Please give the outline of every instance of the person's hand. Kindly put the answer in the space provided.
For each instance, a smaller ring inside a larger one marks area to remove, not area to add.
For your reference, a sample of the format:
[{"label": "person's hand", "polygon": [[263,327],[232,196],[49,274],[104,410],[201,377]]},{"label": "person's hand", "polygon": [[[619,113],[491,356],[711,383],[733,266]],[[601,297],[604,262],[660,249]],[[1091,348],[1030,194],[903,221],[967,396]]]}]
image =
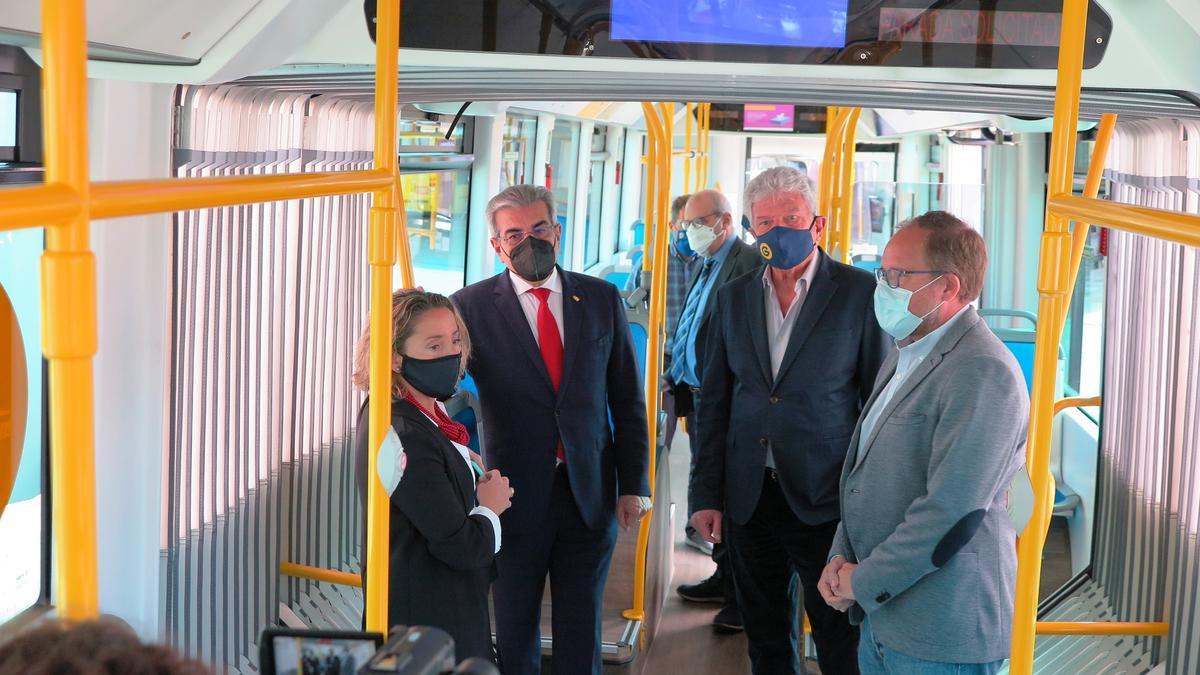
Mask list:
[{"label": "person's hand", "polygon": [[493,470],[486,473],[477,485],[477,497],[480,505],[489,509],[498,516],[508,509],[511,505],[511,500],[516,491],[511,488],[507,477],[502,476],[498,470]]},{"label": "person's hand", "polygon": [[618,498],[617,511],[618,524],[623,530],[627,530],[634,524],[640,521],[651,508],[649,498],[635,495],[623,495]]},{"label": "person's hand", "polygon": [[695,530],[707,541],[714,544],[722,542],[722,514],[719,510],[707,509],[698,511],[691,516],[690,523]]},{"label": "person's hand", "polygon": [[848,601],[852,604],[856,599],[852,585],[852,576],[857,564],[847,562],[841,566],[837,573],[838,577],[838,583],[835,591],[838,598]]},{"label": "person's hand", "polygon": [[841,568],[848,564],[845,558],[839,555],[834,557],[825,567],[818,582],[818,591],[829,606],[839,611],[845,612],[855,601],[839,597],[836,593],[840,583],[838,574]]},{"label": "person's hand", "polygon": [[673,389],[673,384],[669,381],[667,377],[664,376],[660,378],[660,392],[664,394],[672,393]]}]

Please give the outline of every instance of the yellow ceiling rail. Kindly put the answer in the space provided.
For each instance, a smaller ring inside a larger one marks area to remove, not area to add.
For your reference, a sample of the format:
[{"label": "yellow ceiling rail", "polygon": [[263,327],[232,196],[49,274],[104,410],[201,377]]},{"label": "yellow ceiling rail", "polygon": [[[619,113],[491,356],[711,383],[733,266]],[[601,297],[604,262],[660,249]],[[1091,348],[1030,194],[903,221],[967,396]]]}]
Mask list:
[{"label": "yellow ceiling rail", "polygon": [[393,178],[388,172],[377,169],[357,171],[286,174],[251,176],[211,177],[100,182],[92,185],[91,215],[94,220],[184,210],[215,208],[252,203],[318,197],[372,191],[390,188]]},{"label": "yellow ceiling rail", "polygon": [[[664,329],[666,273],[669,244],[669,208],[673,129],[673,105],[644,102],[642,106],[647,126],[648,146],[646,209],[646,233],[643,269],[650,274],[650,304],[645,378],[648,431],[648,472],[650,496],[653,502],[657,475],[657,428]],[[639,524],[635,555],[633,608],[623,611],[625,619],[645,621],[646,574],[652,511]]]},{"label": "yellow ceiling rail", "polygon": [[309,566],[282,560],[279,565],[279,572],[284,575],[317,581],[358,587],[362,587],[362,579],[360,575],[342,571]]},{"label": "yellow ceiling rail", "polygon": [[68,188],[79,200],[71,217],[46,229],[46,250],[42,257],[43,351],[49,362],[52,503],[55,562],[54,604],[60,617],[71,619],[93,618],[98,613],[98,600],[94,440],[93,357],[97,350],[97,299],[95,258],[90,248],[88,202],[89,195],[86,54],[86,13],[83,0],[63,0],[43,3],[43,118],[46,185]]},{"label": "yellow ceiling rail", "polygon": [[1069,195],[1065,192],[1053,193],[1048,202],[1048,210],[1063,218],[1073,218],[1099,225],[1195,247],[1200,246],[1200,216],[1189,214]]},{"label": "yellow ceiling rail", "polygon": [[1166,637],[1169,633],[1169,624],[1165,622],[1037,622],[1036,627],[1037,634],[1042,635],[1114,636],[1153,636]]},{"label": "yellow ceiling rail", "polygon": [[1102,403],[1102,396],[1095,396],[1093,397],[1071,397],[1060,399],[1054,404],[1053,413],[1056,415],[1069,408],[1090,407],[1099,407]]},{"label": "yellow ceiling rail", "polygon": [[[370,360],[368,428],[370,449],[379,450],[390,423],[391,404],[392,334],[391,310],[392,269],[396,261],[397,249],[402,249],[402,276],[405,287],[413,287],[411,262],[402,225],[396,142],[400,0],[382,0],[378,3],[375,81],[375,103],[374,168],[391,177],[391,181],[374,192],[368,222],[368,252],[370,267]],[[389,498],[377,472],[370,471],[368,480],[365,609],[366,630],[386,633],[388,627],[389,523]]]}]

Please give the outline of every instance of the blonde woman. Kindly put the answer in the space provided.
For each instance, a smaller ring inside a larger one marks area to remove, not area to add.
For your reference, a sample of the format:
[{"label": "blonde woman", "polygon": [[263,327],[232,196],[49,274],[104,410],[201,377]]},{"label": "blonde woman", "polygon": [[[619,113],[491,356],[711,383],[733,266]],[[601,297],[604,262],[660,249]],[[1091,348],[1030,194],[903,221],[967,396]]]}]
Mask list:
[{"label": "blonde woman", "polygon": [[[403,290],[393,293],[392,314],[393,329],[391,425],[400,444],[384,443],[383,464],[394,463],[401,478],[392,487],[390,502],[388,624],[435,626],[448,632],[456,642],[458,658],[481,657],[494,662],[487,595],[501,541],[499,515],[510,506],[513,493],[507,478],[482,468],[482,462],[467,449],[468,431],[448,416],[442,403],[452,395],[465,368],[470,349],[467,330],[453,304],[446,297],[420,290]],[[369,448],[367,404],[359,410],[355,441],[358,492],[365,511],[367,478],[380,461],[381,448]],[[364,331],[356,348],[354,382],[359,389],[368,390],[370,339],[369,329]]]}]

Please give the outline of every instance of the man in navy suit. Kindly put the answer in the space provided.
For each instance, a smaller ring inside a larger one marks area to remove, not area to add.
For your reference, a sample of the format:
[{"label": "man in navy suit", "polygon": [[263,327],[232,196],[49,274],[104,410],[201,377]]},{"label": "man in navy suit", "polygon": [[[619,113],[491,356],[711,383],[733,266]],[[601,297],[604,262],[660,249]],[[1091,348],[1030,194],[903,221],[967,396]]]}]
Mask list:
[{"label": "man in navy suit", "polygon": [[552,666],[554,673],[600,673],[602,594],[616,538],[616,525],[629,529],[649,510],[648,437],[645,400],[622,302],[616,287],[606,281],[566,271],[556,265],[561,238],[552,192],[540,186],[516,185],[493,197],[486,208],[493,248],[508,270],[458,291],[452,298],[461,310],[473,344],[469,368],[479,390],[487,441],[486,462],[509,477],[515,493],[512,506],[502,517],[506,543],[497,560],[499,574],[493,589],[500,663],[508,675],[540,673],[540,611],[547,574],[551,582],[553,647]]},{"label": "man in navy suit", "polygon": [[834,261],[816,246],[826,223],[815,213],[814,190],[809,179],[791,166],[766,170],[747,185],[744,199],[758,250],[768,267],[736,278],[718,291],[704,369],[698,417],[700,451],[691,483],[692,525],[710,541],[728,543],[753,672],[757,675],[802,673],[795,648],[797,618],[787,596],[793,571],[798,575],[823,674],[857,674],[857,629],[822,599],[817,587],[839,520],[839,478],[855,423],[871,393],[878,370],[889,348],[873,312],[874,278],[869,273]]}]

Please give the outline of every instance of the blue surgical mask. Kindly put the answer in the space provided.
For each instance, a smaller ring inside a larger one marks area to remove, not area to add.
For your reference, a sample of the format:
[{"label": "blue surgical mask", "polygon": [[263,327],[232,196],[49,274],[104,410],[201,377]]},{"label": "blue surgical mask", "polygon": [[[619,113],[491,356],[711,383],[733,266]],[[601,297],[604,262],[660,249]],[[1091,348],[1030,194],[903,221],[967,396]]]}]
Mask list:
[{"label": "blue surgical mask", "polygon": [[913,295],[928,287],[943,276],[939,276],[913,292],[903,288],[893,288],[883,281],[878,281],[874,294],[874,307],[877,320],[883,330],[898,340],[902,340],[910,336],[920,325],[923,320],[938,310],[945,302],[940,303],[924,315],[918,316],[909,311],[909,302]]},{"label": "blue surgical mask", "polygon": [[683,256],[689,258],[696,256],[696,251],[691,247],[685,230],[680,230],[673,233],[674,244],[678,253]]},{"label": "blue surgical mask", "polygon": [[776,226],[756,238],[759,252],[768,265],[781,269],[791,269],[806,260],[811,254],[816,246],[810,229],[794,229],[786,227]]}]

